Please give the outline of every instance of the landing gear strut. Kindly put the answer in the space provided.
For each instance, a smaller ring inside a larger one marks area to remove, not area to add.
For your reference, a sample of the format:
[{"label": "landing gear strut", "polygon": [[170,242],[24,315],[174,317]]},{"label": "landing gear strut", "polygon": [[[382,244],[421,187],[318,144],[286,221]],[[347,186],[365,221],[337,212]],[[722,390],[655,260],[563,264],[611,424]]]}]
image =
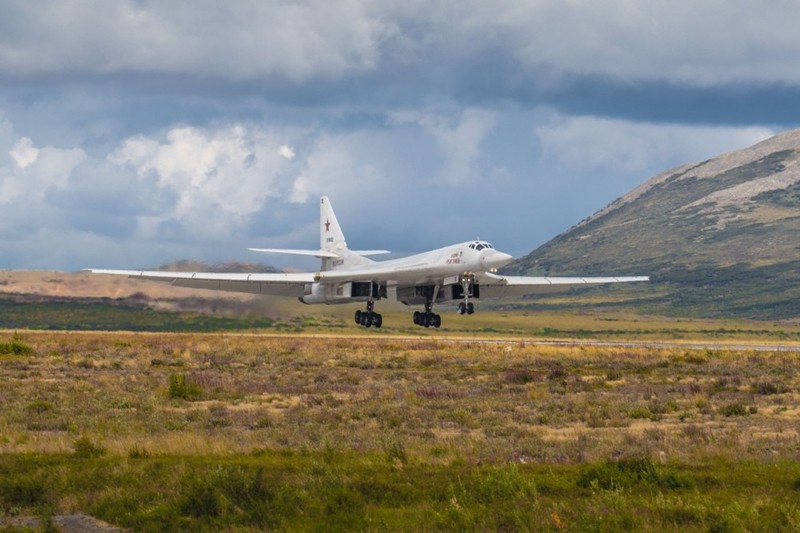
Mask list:
[{"label": "landing gear strut", "polygon": [[432,312],[433,302],[433,295],[438,294],[438,286],[436,286],[432,292],[433,293],[426,296],[425,311],[423,312],[415,311],[413,317],[414,324],[420,326],[428,328],[430,327],[439,328],[441,325],[441,315]]},{"label": "landing gear strut", "polygon": [[470,287],[473,285],[474,277],[465,275],[461,279],[462,293],[465,301],[459,303],[458,308],[458,313],[462,315],[466,313],[470,315],[475,312],[473,303],[469,301],[470,291]]},{"label": "landing gear strut", "polygon": [[374,312],[374,300],[368,300],[366,311],[359,310],[355,311],[355,323],[368,328],[372,326],[379,328],[382,326],[382,316],[380,313]]}]

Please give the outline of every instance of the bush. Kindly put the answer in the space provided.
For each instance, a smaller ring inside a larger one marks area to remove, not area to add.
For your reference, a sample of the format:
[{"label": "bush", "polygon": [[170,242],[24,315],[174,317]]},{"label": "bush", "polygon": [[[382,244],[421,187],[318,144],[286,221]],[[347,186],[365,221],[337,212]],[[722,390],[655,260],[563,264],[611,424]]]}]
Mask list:
[{"label": "bush", "polygon": [[719,408],[719,413],[726,417],[739,416],[744,416],[748,414],[748,410],[742,403],[738,402],[734,402],[726,405]]},{"label": "bush", "polygon": [[0,342],[0,355],[24,355],[33,353],[33,348],[19,339],[15,337],[11,342]]},{"label": "bush", "polygon": [[189,486],[180,504],[180,511],[183,516],[204,517],[218,517],[223,515],[229,507],[229,502],[218,488],[214,484],[210,483],[206,480],[197,480]]},{"label": "bush", "polygon": [[78,458],[92,458],[104,456],[107,451],[102,446],[95,444],[87,437],[81,437],[73,443],[74,456]]},{"label": "bush", "polygon": [[518,384],[523,385],[531,382],[535,380],[536,376],[531,370],[523,368],[518,368],[516,369],[512,369],[506,372],[503,377],[506,382],[514,384]]},{"label": "bush", "polygon": [[203,391],[199,384],[191,380],[188,380],[185,374],[171,374],[169,377],[169,382],[168,397],[171,398],[183,399],[191,401],[201,399],[203,395]]},{"label": "bush", "polygon": [[46,486],[44,480],[40,478],[20,478],[22,479],[4,480],[0,482],[0,501],[7,505],[26,507],[30,507],[46,503]]},{"label": "bush", "polygon": [[757,394],[764,395],[772,395],[781,394],[789,392],[789,388],[782,384],[772,382],[762,381],[764,382],[759,382],[753,385],[753,389]]},{"label": "bush", "polygon": [[662,472],[649,457],[640,457],[622,459],[615,461],[608,461],[601,465],[585,469],[578,478],[577,483],[580,488],[597,488],[607,490],[613,490],[621,488],[630,488],[636,485],[649,484],[659,488],[672,490],[692,488],[696,485],[691,479],[671,471]]}]

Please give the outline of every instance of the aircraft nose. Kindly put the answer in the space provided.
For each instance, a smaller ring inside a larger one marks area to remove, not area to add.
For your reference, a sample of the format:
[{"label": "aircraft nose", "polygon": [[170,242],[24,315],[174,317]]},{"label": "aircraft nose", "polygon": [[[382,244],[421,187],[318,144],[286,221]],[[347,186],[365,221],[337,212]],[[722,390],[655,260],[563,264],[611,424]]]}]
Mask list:
[{"label": "aircraft nose", "polygon": [[511,255],[495,250],[486,250],[482,252],[481,262],[487,270],[501,267],[509,263],[513,259]]}]

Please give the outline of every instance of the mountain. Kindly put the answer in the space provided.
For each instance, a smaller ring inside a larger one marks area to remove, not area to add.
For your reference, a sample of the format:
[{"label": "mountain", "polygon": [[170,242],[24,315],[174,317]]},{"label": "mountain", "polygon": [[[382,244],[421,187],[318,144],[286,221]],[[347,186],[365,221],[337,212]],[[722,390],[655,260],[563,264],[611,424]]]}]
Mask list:
[{"label": "mountain", "polygon": [[661,173],[508,267],[506,273],[538,275],[650,274],[658,291],[641,301],[652,310],[681,314],[774,319],[800,317],[800,129],[780,134],[748,148],[727,153],[701,163],[683,165]]}]

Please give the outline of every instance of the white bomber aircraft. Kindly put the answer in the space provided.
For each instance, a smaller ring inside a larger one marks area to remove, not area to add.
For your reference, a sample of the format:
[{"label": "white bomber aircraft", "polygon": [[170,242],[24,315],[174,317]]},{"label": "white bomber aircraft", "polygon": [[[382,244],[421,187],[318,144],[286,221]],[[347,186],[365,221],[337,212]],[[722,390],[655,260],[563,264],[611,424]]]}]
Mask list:
[{"label": "white bomber aircraft", "polygon": [[439,328],[442,316],[433,312],[433,305],[459,299],[458,313],[474,314],[473,299],[524,295],[593,284],[648,281],[648,276],[610,277],[530,277],[497,275],[496,270],[511,261],[512,257],[495,249],[489,242],[477,240],[453,245],[403,258],[377,262],[366,257],[390,252],[383,250],[350,250],[327,196],[320,199],[320,250],[249,248],[253,251],[314,256],[321,258],[320,271],[312,273],[214,273],[87,269],[94,274],[126,275],[135,278],[167,282],[174,286],[298,297],[301,302],[308,304],[335,304],[365,301],[367,308],[355,312],[355,323],[367,327],[382,327],[382,316],[373,309],[376,301],[391,297],[407,305],[424,305],[424,312],[415,312],[412,319],[417,326]]}]

